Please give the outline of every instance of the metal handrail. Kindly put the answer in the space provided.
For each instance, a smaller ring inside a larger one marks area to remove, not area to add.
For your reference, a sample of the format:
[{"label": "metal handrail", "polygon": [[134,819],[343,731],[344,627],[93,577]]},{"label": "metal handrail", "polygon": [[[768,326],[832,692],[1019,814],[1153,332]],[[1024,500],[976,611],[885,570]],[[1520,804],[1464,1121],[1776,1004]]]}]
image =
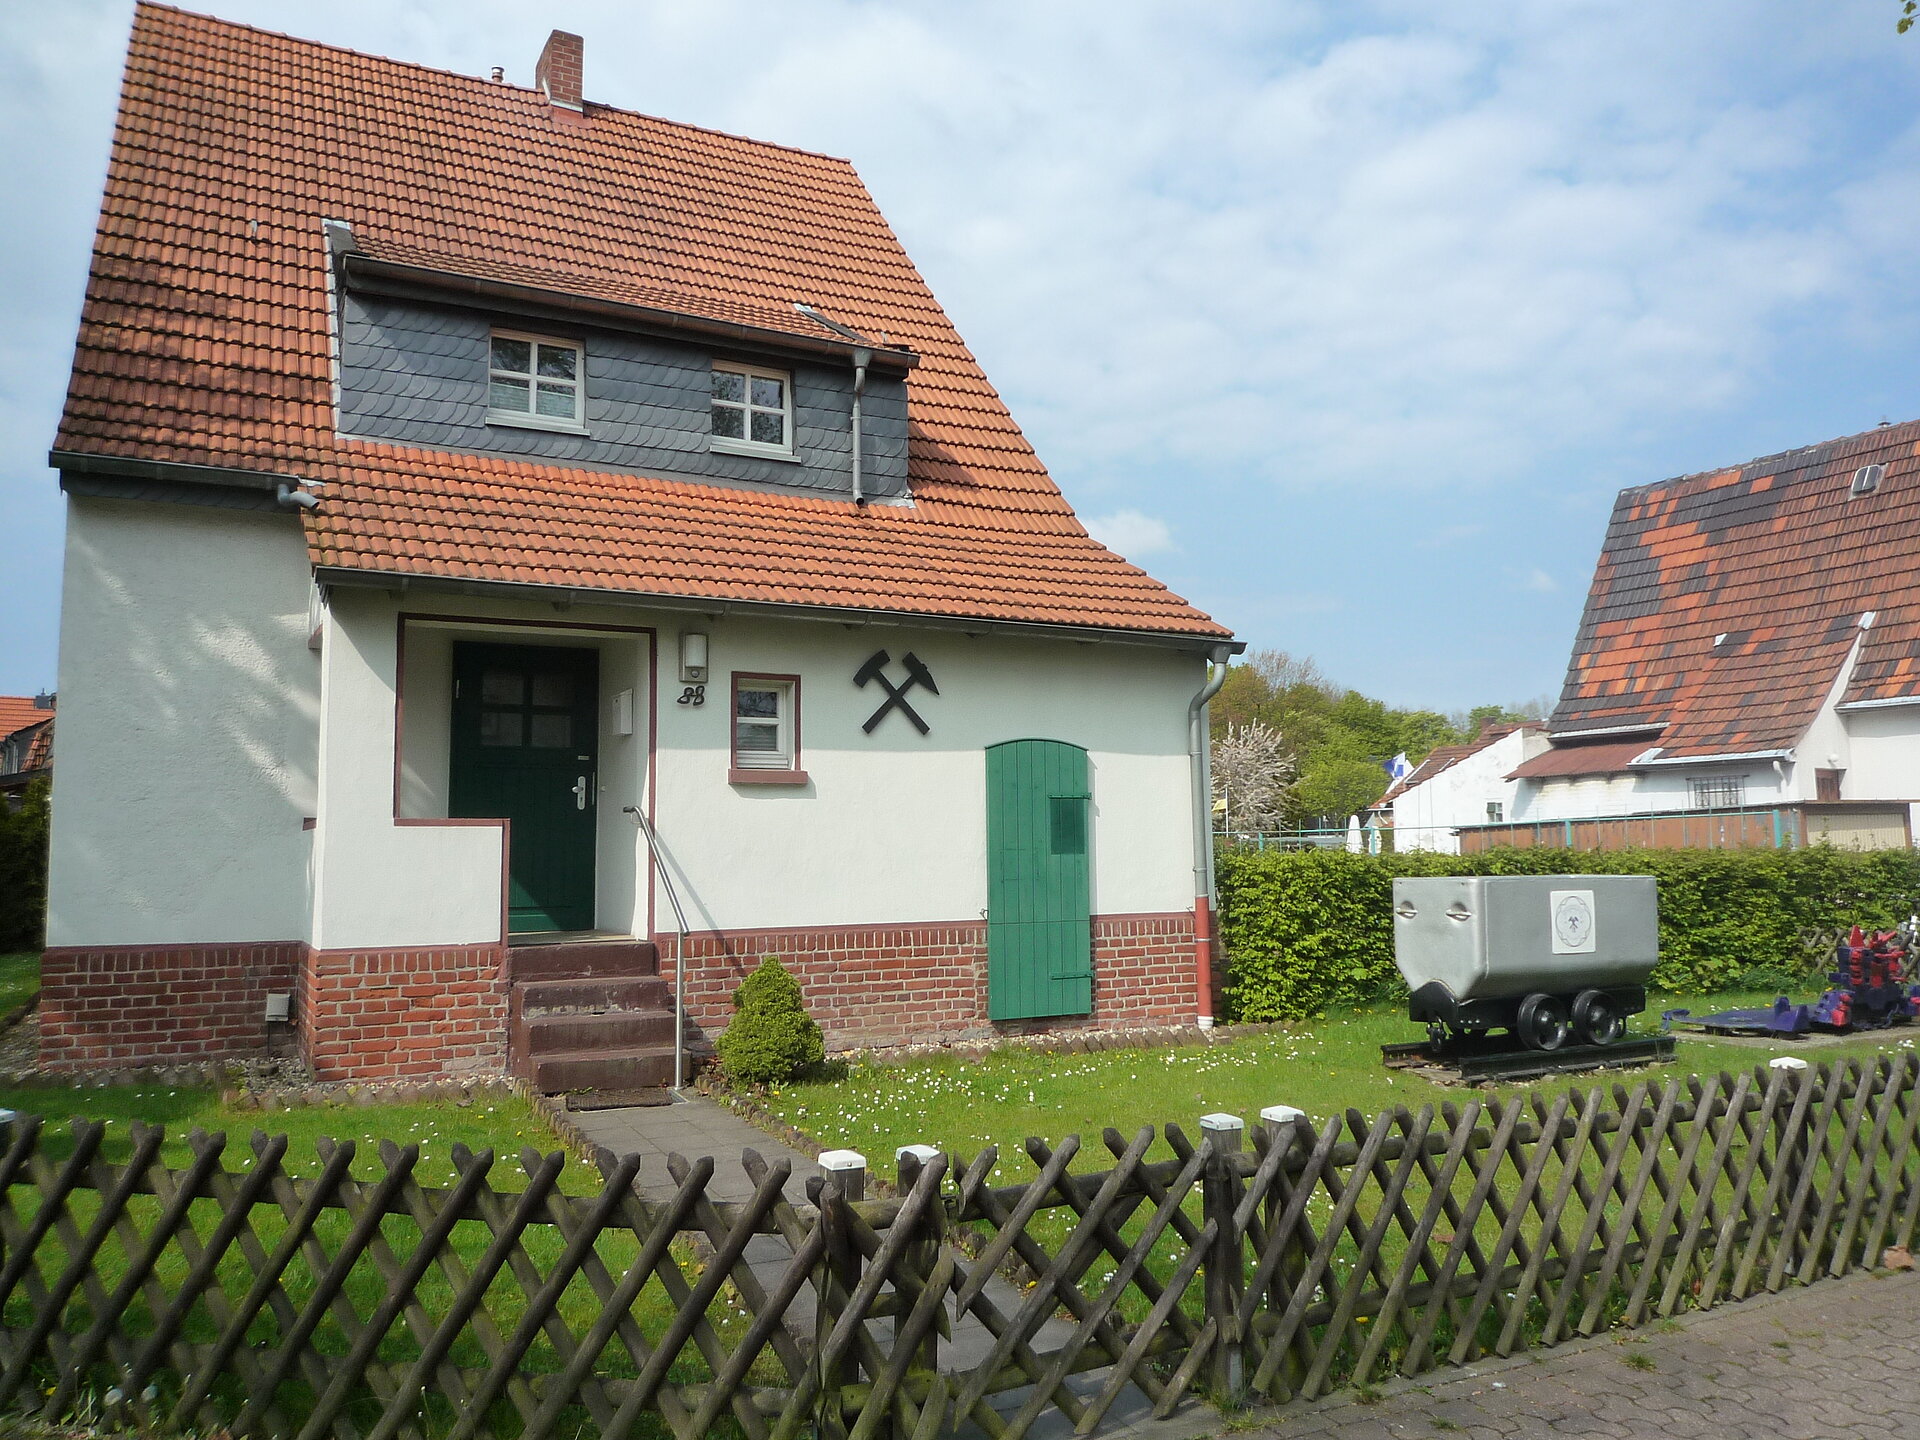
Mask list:
[{"label": "metal handrail", "polygon": [[684,1083],[684,1038],[685,1020],[684,982],[685,974],[684,951],[687,925],[656,831],[643,812],[637,806],[627,805],[622,810],[636,821],[646,841],[651,856],[655,862],[676,921],[674,1004],[674,1080],[672,1092],[678,1100]]}]

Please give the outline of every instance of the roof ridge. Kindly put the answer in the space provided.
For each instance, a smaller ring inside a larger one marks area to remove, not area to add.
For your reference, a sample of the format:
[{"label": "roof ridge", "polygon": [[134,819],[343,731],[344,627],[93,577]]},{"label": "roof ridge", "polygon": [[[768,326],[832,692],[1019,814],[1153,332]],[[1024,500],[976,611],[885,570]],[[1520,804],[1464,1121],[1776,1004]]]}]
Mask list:
[{"label": "roof ridge", "polygon": [[1712,467],[1620,489],[1618,498],[1646,493],[1692,480],[1702,479],[1804,454],[1878,434],[1912,428],[1920,432],[1920,417],[1900,422],[1883,422],[1863,430],[1729,464]]},{"label": "roof ridge", "polygon": [[[139,11],[155,11],[276,39],[312,49],[321,50],[469,83],[492,90],[507,89],[539,95],[538,88],[505,80],[494,81],[489,78],[306,37],[155,0],[136,0],[135,25],[139,23]],[[858,174],[850,157],[699,125],[604,102],[588,100],[583,103],[587,111],[599,110],[632,117],[675,129],[837,163]]]}]

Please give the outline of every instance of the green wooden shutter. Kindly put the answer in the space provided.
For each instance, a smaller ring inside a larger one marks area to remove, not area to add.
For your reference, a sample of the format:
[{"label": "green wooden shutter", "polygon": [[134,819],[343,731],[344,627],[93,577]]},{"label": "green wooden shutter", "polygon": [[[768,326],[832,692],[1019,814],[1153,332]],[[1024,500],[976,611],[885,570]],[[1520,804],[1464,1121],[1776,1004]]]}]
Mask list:
[{"label": "green wooden shutter", "polygon": [[1083,749],[1060,741],[1019,739],[987,749],[989,1015],[993,1020],[1090,1014],[1091,1010],[1090,803],[1087,754]]}]

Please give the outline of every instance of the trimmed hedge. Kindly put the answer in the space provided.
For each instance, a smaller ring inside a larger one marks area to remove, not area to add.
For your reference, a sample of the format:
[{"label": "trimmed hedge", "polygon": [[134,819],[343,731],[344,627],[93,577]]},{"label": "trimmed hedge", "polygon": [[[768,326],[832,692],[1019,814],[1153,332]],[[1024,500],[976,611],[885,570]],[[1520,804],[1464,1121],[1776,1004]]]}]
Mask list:
[{"label": "trimmed hedge", "polygon": [[1659,880],[1661,957],[1650,984],[1659,990],[1790,989],[1818,976],[1837,934],[1853,924],[1887,929],[1905,919],[1920,899],[1920,854],[1912,850],[1844,851],[1821,845],[1802,849],[1565,851],[1544,849],[1499,849],[1468,857],[1412,852],[1370,856],[1337,851],[1267,852],[1228,850],[1217,859],[1220,933],[1227,959],[1228,1010],[1236,1021],[1299,1020],[1343,1004],[1406,993],[1393,959],[1391,892],[1393,878],[1413,875],[1603,873],[1652,874]]}]

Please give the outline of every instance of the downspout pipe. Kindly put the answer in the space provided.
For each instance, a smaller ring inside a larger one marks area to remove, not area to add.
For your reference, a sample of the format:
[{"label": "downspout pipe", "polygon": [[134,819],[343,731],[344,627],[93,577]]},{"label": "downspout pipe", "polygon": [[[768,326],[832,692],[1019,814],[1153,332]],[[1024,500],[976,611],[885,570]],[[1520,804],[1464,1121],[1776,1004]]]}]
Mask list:
[{"label": "downspout pipe", "polygon": [[865,347],[856,347],[853,352],[854,374],[851,417],[852,477],[852,500],[858,506],[866,503],[863,487],[863,431],[862,402],[872,351]]},{"label": "downspout pipe", "polygon": [[1212,977],[1214,875],[1211,812],[1208,705],[1225,682],[1233,649],[1225,645],[1214,647],[1209,655],[1210,673],[1207,681],[1189,702],[1189,753],[1191,774],[1194,871],[1194,930],[1197,1026],[1204,1031],[1213,1028]]}]

